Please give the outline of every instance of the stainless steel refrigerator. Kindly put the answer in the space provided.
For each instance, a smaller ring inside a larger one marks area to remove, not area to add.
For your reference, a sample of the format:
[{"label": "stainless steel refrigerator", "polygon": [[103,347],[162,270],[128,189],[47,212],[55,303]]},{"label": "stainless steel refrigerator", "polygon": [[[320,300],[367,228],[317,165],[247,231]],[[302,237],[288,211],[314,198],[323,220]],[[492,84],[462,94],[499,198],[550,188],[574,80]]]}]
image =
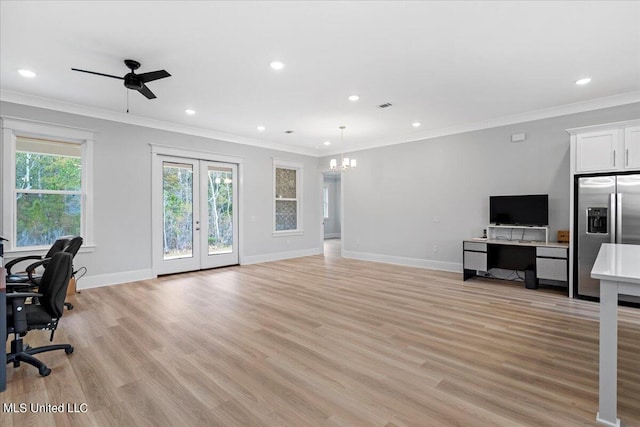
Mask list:
[{"label": "stainless steel refrigerator", "polygon": [[[574,223],[578,227],[574,231],[576,239],[575,262],[577,266],[577,296],[599,297],[600,281],[591,278],[590,273],[601,245],[607,243],[640,244],[640,174],[581,177],[577,177],[577,199],[575,205],[577,210]],[[621,300],[640,303],[640,297],[622,296]]]}]

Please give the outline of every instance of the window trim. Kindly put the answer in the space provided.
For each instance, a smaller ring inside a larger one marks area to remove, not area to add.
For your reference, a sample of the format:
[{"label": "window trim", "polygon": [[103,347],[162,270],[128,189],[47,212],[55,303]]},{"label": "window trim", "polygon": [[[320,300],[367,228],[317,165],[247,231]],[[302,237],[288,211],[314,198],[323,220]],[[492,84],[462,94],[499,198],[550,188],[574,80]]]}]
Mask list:
[{"label": "window trim", "polygon": [[[304,235],[303,222],[303,193],[302,189],[303,183],[303,163],[284,159],[273,158],[272,179],[272,216],[273,220],[272,229],[272,233],[273,237],[280,236]],[[292,169],[296,170],[296,196],[297,210],[296,208],[297,220],[296,224],[297,228],[294,230],[276,230],[276,200],[280,200],[276,198],[276,168]]]},{"label": "window trim", "polygon": [[95,137],[95,132],[91,130],[64,126],[12,117],[2,116],[2,146],[0,163],[2,167],[2,200],[0,200],[2,210],[1,225],[2,235],[10,240],[5,245],[5,254],[17,253],[21,255],[37,253],[50,246],[15,247],[16,229],[15,213],[17,208],[15,199],[16,185],[15,177],[16,171],[15,159],[16,151],[16,141],[18,137],[42,138],[81,145],[82,167],[82,194],[81,201],[84,214],[81,218],[81,228],[80,233],[84,240],[83,248],[94,248],[94,211],[93,180],[94,164],[93,145]]}]

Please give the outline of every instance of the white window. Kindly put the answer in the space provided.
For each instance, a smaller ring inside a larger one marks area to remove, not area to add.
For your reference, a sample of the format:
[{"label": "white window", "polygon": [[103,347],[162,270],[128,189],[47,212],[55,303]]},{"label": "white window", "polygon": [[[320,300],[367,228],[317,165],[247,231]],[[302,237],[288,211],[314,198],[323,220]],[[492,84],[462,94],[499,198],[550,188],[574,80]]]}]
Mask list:
[{"label": "white window", "polygon": [[274,159],[273,169],[274,173],[274,235],[281,235],[302,234],[303,230],[302,223],[302,164],[283,160]]},{"label": "white window", "polygon": [[91,185],[93,132],[3,117],[3,141],[2,154],[3,200],[2,235],[8,238],[8,251],[24,251],[48,248],[61,235],[81,235],[87,245],[92,245],[92,204]]},{"label": "white window", "polygon": [[329,192],[328,187],[325,186],[323,189],[323,215],[324,219],[328,219],[329,217]]}]

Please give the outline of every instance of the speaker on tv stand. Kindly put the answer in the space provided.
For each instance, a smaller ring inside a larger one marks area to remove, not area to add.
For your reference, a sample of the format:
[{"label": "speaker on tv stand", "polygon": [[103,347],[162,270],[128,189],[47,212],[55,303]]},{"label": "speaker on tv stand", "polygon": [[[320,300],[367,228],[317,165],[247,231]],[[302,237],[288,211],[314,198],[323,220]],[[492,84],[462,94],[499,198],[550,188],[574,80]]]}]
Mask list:
[{"label": "speaker on tv stand", "polygon": [[529,270],[525,270],[525,285],[526,289],[538,289],[538,286],[536,278],[535,270],[527,269]]}]

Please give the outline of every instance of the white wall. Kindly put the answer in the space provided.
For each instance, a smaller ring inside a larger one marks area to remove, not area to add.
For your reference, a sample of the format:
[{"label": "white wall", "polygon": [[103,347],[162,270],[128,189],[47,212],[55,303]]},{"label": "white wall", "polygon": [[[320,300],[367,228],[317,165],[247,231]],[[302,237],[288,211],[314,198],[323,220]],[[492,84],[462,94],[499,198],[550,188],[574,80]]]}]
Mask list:
[{"label": "white wall", "polygon": [[324,234],[325,238],[337,238],[341,237],[341,209],[340,205],[341,201],[341,175],[328,175],[330,174],[324,176],[324,186],[328,188],[329,208],[329,218],[324,218]]},{"label": "white wall", "polygon": [[[76,255],[75,266],[86,266],[89,274],[77,284],[79,288],[146,278],[151,275],[152,259],[151,236],[151,152],[150,143],[160,144],[239,157],[243,159],[242,203],[238,208],[240,219],[244,225],[241,241],[245,243],[240,249],[242,263],[257,262],[320,252],[319,239],[322,216],[320,189],[317,184],[318,158],[142,127],[4,102],[0,107],[2,115],[94,130],[96,134],[94,146],[95,156],[94,188],[95,200],[95,251]],[[303,187],[303,212],[304,236],[273,237],[272,157],[302,162],[304,166]],[[7,229],[1,235],[10,235]],[[8,255],[5,261],[12,258]]]},{"label": "white wall", "polygon": [[[582,126],[619,121],[640,117],[640,103],[623,106],[426,140],[355,152],[353,156],[358,159],[358,169],[343,176],[343,246],[344,256],[455,271],[462,271],[462,240],[481,235],[488,222],[488,200],[490,195],[549,194],[550,240],[556,240],[556,230],[569,230],[569,136],[564,129]],[[510,143],[511,134],[526,132],[526,141],[517,143]],[[320,164],[328,163],[329,158],[322,158]]]}]

